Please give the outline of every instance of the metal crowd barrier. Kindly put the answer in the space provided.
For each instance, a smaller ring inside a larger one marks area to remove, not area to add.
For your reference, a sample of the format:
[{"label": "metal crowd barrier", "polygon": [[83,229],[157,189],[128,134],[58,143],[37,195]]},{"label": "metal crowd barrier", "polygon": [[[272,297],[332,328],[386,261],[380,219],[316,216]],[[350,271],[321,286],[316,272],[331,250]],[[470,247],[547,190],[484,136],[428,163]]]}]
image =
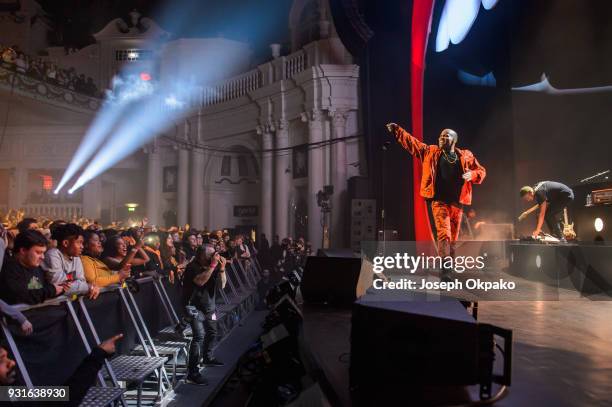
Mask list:
[{"label": "metal crowd barrier", "polygon": [[[138,340],[138,344],[131,351],[132,355],[119,355],[103,363],[107,374],[98,373],[99,386],[90,388],[81,405],[86,406],[105,406],[118,401],[125,407],[127,406],[124,394],[125,389],[120,387],[119,382],[132,382],[137,384],[136,402],[139,407],[141,404],[143,384],[148,377],[154,374],[157,382],[156,401],[170,393],[177,383],[177,366],[179,362],[179,353],[184,355],[186,364],[188,342],[179,340],[170,341],[154,340],[132,292],[124,286],[109,286],[100,289],[100,296],[107,296],[114,292],[118,293]],[[220,316],[231,312],[230,320],[240,320],[242,305],[249,296],[255,295],[257,282],[261,277],[261,267],[255,258],[248,271],[237,260],[227,266],[227,286],[219,292],[222,304],[218,306]],[[17,304],[13,306],[22,312],[47,307],[65,305],[87,353],[91,352],[92,348],[73,305],[73,301],[78,302],[81,313],[89,332],[96,346],[101,343],[95,324],[86,305],[83,297],[72,298],[61,296],[36,305]],[[139,285],[151,283],[170,326],[163,329],[159,333],[173,332],[175,327],[181,320],[165,287],[162,280],[151,277],[146,277],[136,280]],[[26,386],[30,388],[34,386],[16,342],[7,324],[6,318],[2,318],[0,326]],[[172,362],[172,381],[168,376],[165,367],[167,361]],[[235,325],[233,322],[229,328],[224,326],[223,332],[226,336]]]}]

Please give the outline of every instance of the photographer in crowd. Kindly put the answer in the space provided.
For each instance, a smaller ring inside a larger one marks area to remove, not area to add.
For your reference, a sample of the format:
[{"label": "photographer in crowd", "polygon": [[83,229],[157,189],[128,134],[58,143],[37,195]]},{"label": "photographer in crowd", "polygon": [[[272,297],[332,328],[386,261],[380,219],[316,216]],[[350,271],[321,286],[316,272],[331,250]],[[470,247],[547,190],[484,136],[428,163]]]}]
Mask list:
[{"label": "photographer in crowd", "polygon": [[224,288],[227,281],[225,272],[226,260],[216,252],[214,246],[207,244],[196,249],[195,260],[187,266],[184,277],[183,296],[187,317],[192,329],[193,335],[189,350],[187,383],[204,385],[208,383],[199,370],[198,365],[202,358],[204,365],[213,366],[222,366],[223,363],[214,358],[212,349],[217,332],[216,291]]}]

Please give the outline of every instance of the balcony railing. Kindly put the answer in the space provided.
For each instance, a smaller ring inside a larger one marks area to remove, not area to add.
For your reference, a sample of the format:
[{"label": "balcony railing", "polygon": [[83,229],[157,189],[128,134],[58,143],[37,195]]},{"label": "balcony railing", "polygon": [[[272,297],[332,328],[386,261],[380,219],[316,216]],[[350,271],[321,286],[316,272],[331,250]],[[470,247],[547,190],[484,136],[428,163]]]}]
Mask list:
[{"label": "balcony railing", "polygon": [[262,86],[262,80],[261,73],[257,68],[235,77],[231,78],[215,86],[205,88],[203,92],[203,105],[210,105],[223,102],[228,100],[240,97]]},{"label": "balcony railing", "polygon": [[55,220],[56,219],[60,219],[68,221],[81,218],[83,210],[83,204],[27,204],[23,206],[26,216],[37,217],[43,217]]},{"label": "balcony railing", "polygon": [[306,53],[302,50],[284,57],[283,66],[283,79],[288,79],[301,72],[306,69],[307,57]]},{"label": "balcony railing", "polygon": [[0,87],[10,91],[14,91],[18,93],[33,97],[37,99],[65,105],[69,105],[80,110],[95,112],[100,107],[101,100],[97,98],[82,94],[61,86],[53,85],[49,83],[12,70],[5,67],[0,66]]},{"label": "balcony railing", "polygon": [[252,91],[268,84],[276,82],[281,80],[290,79],[307,68],[308,58],[306,51],[301,50],[287,56],[280,57],[259,66],[255,69],[228,79],[217,85],[205,88],[202,97],[202,105],[207,106],[225,102],[245,95]]}]

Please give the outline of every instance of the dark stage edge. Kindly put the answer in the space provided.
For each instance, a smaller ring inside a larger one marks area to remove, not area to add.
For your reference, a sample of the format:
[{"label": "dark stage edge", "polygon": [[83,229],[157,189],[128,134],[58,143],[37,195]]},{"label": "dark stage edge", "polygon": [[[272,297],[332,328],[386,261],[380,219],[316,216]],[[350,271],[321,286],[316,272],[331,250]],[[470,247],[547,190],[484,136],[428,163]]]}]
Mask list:
[{"label": "dark stage edge", "polygon": [[236,368],[239,358],[245,353],[261,334],[262,330],[262,324],[269,311],[259,311],[255,310],[220,343],[218,345],[215,350],[215,357],[224,362],[225,366],[217,367],[205,368],[202,372],[209,381],[209,386],[200,386],[186,383],[183,381],[174,389],[175,396],[171,402],[166,405],[171,407],[196,406],[206,406],[212,403],[214,399]]},{"label": "dark stage edge", "polygon": [[[612,407],[612,379],[612,325],[609,320],[612,313],[612,301],[591,301],[584,299],[559,301],[479,301],[479,322],[488,323],[513,330],[514,338],[512,384],[507,395],[493,405],[501,407],[579,407],[591,406]],[[351,310],[309,305],[304,305],[304,343],[306,359],[310,369],[318,374],[318,380],[333,406],[351,406],[349,387],[349,363],[351,320]],[[467,396],[474,401],[478,400],[478,386],[471,386],[463,388],[448,388],[442,392],[450,395]],[[533,282],[534,285],[546,289],[545,282]],[[501,360],[497,357],[495,371],[499,372]],[[436,406],[449,405],[442,403],[431,403]],[[494,385],[494,393],[500,388]]]}]

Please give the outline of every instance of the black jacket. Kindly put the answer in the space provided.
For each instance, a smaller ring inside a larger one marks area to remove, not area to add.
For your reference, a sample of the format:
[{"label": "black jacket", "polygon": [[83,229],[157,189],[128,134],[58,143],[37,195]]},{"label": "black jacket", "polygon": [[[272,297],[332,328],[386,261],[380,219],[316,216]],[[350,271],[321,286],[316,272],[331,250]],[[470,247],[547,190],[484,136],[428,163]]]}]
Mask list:
[{"label": "black jacket", "polygon": [[10,258],[4,263],[0,277],[0,298],[10,304],[18,304],[22,303],[29,304],[38,304],[56,296],[56,291],[54,286],[46,280],[44,271],[40,266],[32,269],[24,267],[14,258]]}]

